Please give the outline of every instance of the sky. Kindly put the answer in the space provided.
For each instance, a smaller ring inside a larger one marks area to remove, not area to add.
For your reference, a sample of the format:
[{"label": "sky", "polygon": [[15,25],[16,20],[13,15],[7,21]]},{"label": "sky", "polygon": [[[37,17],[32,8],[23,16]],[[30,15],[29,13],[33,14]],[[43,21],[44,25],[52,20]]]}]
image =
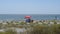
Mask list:
[{"label": "sky", "polygon": [[0,0],[0,14],[60,14],[60,0]]}]

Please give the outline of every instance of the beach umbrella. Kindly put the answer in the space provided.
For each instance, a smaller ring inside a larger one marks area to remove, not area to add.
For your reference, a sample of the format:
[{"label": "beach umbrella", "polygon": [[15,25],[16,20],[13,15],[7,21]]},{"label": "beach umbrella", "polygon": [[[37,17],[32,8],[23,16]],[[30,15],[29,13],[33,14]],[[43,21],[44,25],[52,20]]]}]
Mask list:
[{"label": "beach umbrella", "polygon": [[25,16],[25,18],[31,18],[31,16]]}]

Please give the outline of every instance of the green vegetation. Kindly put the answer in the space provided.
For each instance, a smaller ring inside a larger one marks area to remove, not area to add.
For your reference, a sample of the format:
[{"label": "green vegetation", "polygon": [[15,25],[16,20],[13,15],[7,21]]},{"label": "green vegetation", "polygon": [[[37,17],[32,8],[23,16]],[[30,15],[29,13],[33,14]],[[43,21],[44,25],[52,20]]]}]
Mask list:
[{"label": "green vegetation", "polygon": [[17,34],[16,31],[11,30],[13,29],[8,29],[10,30],[6,30],[5,32],[0,32],[0,34]]},{"label": "green vegetation", "polygon": [[[28,31],[25,31],[29,34],[60,34],[60,25],[59,23],[58,25],[56,20],[51,20],[53,21],[49,21],[49,23],[51,22],[55,24],[46,24],[44,22],[40,22],[32,23],[33,22],[29,23],[22,22],[18,23],[20,22],[12,23],[14,22],[9,23],[7,21],[7,24],[2,25],[4,24],[0,23],[0,29],[7,29],[5,32],[0,32],[0,34],[17,34],[16,30],[15,32],[14,29],[8,29],[9,28],[13,28],[11,27],[18,28],[24,28]],[[38,24],[41,23],[43,24]],[[29,29],[30,27],[30,31]],[[2,26],[3,26],[3,27],[2,28]],[[24,32],[23,31],[23,33],[24,33]],[[25,32],[25,34],[26,34],[26,33]]]},{"label": "green vegetation", "polygon": [[55,25],[48,26],[42,25],[38,26],[38,25],[34,27],[33,26],[33,31],[31,31],[31,34],[60,34],[60,24],[53,24]]},{"label": "green vegetation", "polygon": [[[29,27],[32,27],[33,28],[31,32],[29,33],[32,34],[60,34],[60,24],[54,24],[50,26],[46,25],[39,25],[33,26],[33,25]],[[0,34],[17,34],[16,31],[10,30],[10,29],[4,32],[0,32]]]}]

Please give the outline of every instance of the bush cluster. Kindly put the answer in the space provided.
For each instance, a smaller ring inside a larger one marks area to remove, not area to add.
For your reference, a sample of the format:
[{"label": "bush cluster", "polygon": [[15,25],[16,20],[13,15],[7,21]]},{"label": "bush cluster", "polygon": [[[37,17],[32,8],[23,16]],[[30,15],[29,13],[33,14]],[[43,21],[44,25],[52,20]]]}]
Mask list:
[{"label": "bush cluster", "polygon": [[38,26],[40,25],[33,27],[33,31],[31,31],[31,34],[60,34],[60,24],[55,24],[50,26],[46,25],[48,26],[42,25]]}]

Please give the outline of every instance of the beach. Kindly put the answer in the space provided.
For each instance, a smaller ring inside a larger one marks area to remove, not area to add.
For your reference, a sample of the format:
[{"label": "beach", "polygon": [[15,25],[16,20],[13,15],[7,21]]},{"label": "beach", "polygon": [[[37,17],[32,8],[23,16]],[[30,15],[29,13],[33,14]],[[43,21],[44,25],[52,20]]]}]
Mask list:
[{"label": "beach", "polygon": [[[44,30],[50,32],[50,34],[51,34],[50,29],[54,33],[54,31],[51,29],[52,28],[54,29],[55,26],[56,26],[56,28],[58,28],[60,24],[60,15],[30,15],[30,16],[33,16],[31,17],[31,20],[33,20],[33,22],[32,21],[31,22],[29,22],[27,24],[26,19],[24,18],[26,15],[0,15],[0,33],[4,33],[5,34],[5,33],[8,33],[9,34],[10,33],[10,34],[13,34],[14,33],[14,34],[34,34],[37,33],[40,34],[41,33],[42,34],[44,33]],[[40,32],[42,30],[42,32]],[[47,33],[47,34],[49,34]],[[41,28],[42,28],[42,29]],[[41,29],[41,30],[40,29]],[[36,31],[36,32],[35,32]],[[59,31],[60,32],[60,31]],[[39,32],[40,32],[40,33]],[[43,33],[42,32],[43,32]]]}]

